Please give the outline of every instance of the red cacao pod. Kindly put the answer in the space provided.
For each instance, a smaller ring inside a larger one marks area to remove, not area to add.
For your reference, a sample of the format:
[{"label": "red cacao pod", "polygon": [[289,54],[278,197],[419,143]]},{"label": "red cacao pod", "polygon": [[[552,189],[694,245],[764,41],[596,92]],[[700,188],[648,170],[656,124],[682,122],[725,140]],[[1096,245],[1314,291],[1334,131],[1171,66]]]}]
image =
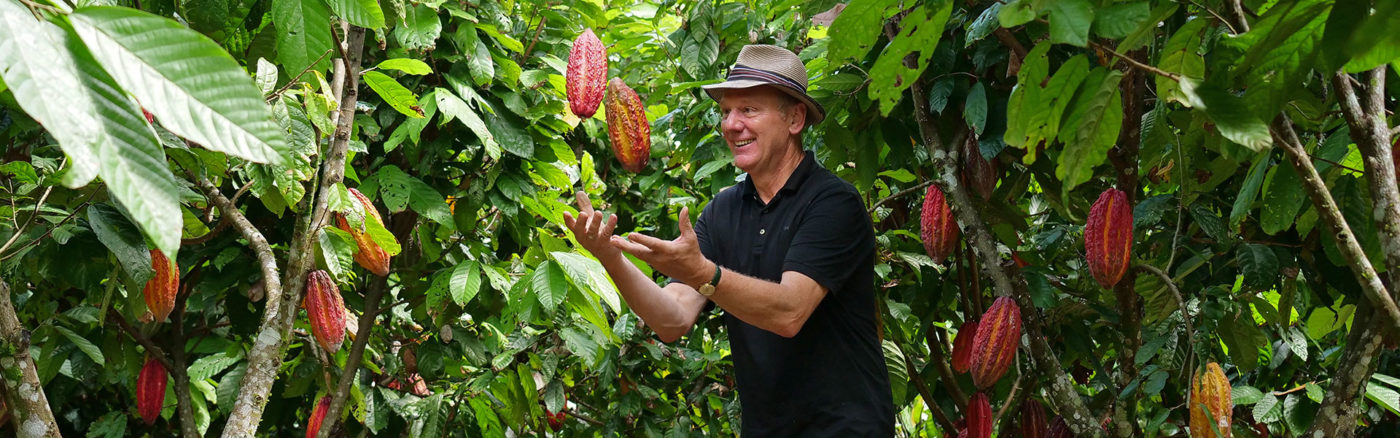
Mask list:
[{"label": "red cacao pod", "polygon": [[317,402],[307,423],[306,438],[314,438],[324,424],[324,420],[327,414],[331,400],[330,395],[325,395]]},{"label": "red cacao pod", "polygon": [[[1190,397],[1190,429],[1192,437],[1205,438],[1230,438],[1232,433],[1230,428],[1233,405],[1230,382],[1219,365],[1214,362],[1209,362],[1204,372],[1198,372],[1193,378]],[[1217,427],[1221,434],[1214,433]]]},{"label": "red cacao pod", "polygon": [[566,92],[571,111],[580,118],[588,118],[595,114],[603,98],[603,93],[608,67],[605,47],[591,29],[586,29],[575,40],[569,55],[566,73]]},{"label": "red cacao pod", "polygon": [[1043,405],[1038,401],[1029,398],[1022,406],[1019,428],[1022,438],[1047,438],[1049,427]]},{"label": "red cacao pod", "polygon": [[1047,438],[1075,438],[1075,434],[1071,430],[1062,416],[1057,416],[1049,428],[1047,434]]},{"label": "red cacao pod", "polygon": [[313,270],[308,276],[306,283],[306,295],[302,304],[306,308],[313,335],[319,344],[329,352],[333,353],[337,351],[344,339],[345,333],[345,316],[343,300],[336,284],[324,270]]},{"label": "red cacao pod", "polygon": [[[358,248],[354,255],[356,263],[375,274],[382,277],[388,275],[390,268],[390,255],[376,243],[368,232],[351,226],[343,213],[336,213],[337,227],[349,233],[355,241]],[[353,199],[357,201],[365,212],[365,221],[373,220],[382,226],[383,222],[376,208],[368,198],[356,189],[352,188],[348,190]]]},{"label": "red cacao pod", "polygon": [[970,188],[984,200],[989,200],[996,187],[999,177],[999,169],[996,161],[985,158],[982,154],[976,136],[969,135],[963,143],[961,152],[963,165],[961,174]]},{"label": "red cacao pod", "polygon": [[1111,288],[1121,279],[1130,264],[1133,239],[1133,217],[1125,192],[1111,188],[1104,191],[1093,205],[1084,230],[1084,236],[1088,263],[1091,274],[1102,287]]},{"label": "red cacao pod", "polygon": [[179,281],[179,270],[175,262],[169,259],[158,249],[150,249],[151,262],[154,273],[144,286],[143,293],[145,301],[153,317],[153,321],[160,322],[165,320],[174,307]]},{"label": "red cacao pod", "polygon": [[927,253],[936,263],[942,263],[955,250],[958,243],[959,229],[942,191],[935,185],[928,185],[921,213],[921,237]]},{"label": "red cacao pod", "polygon": [[561,431],[566,420],[566,416],[563,411],[555,413],[549,412],[546,408],[545,412],[545,416],[548,426],[555,432]]},{"label": "red cacao pod", "polygon": [[987,396],[983,393],[979,392],[972,395],[969,401],[965,416],[967,425],[966,430],[968,438],[990,438],[992,430],[992,411]]},{"label": "red cacao pod", "polygon": [[967,373],[971,366],[973,345],[977,334],[979,324],[977,320],[971,320],[963,324],[959,329],[954,341],[952,353],[952,366],[955,371],[959,373]]},{"label": "red cacao pod", "polygon": [[606,103],[606,117],[609,135],[615,155],[626,170],[635,173],[639,172],[645,167],[650,156],[650,125],[640,98],[636,92],[625,84],[620,78],[612,78],[608,84]]},{"label": "red cacao pod", "polygon": [[996,299],[980,320],[973,346],[971,372],[974,384],[979,388],[986,388],[994,384],[1003,376],[1014,359],[1018,348],[1021,331],[1020,309],[1011,298],[1003,296]]},{"label": "red cacao pod", "polygon": [[138,377],[136,389],[138,412],[147,425],[153,424],[163,408],[167,382],[167,371],[159,361],[152,357],[148,357]]}]

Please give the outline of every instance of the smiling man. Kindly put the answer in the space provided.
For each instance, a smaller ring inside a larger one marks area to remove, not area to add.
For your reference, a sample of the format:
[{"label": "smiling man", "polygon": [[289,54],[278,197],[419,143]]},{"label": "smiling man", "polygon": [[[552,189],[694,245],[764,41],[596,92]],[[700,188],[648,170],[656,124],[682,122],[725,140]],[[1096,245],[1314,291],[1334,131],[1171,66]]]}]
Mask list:
[{"label": "smiling man", "polygon": [[[742,182],[721,192],[706,206],[692,228],[687,208],[680,211],[680,236],[670,241],[632,232],[626,239],[613,235],[617,217],[593,210],[586,196],[579,192],[579,217],[565,214],[565,221],[580,243],[599,259],[634,312],[668,343],[687,333],[709,301],[725,312],[742,411],[742,435],[753,437],[887,437],[893,435],[894,407],[875,322],[874,272],[875,244],[872,225],[857,189],[818,165],[812,153],[802,150],[801,131],[825,118],[823,109],[806,93],[807,77],[804,65],[793,52],[771,45],[745,45],[725,82],[703,87],[719,104],[722,134],[734,158],[734,165],[747,174]],[[622,256],[625,250],[673,280],[661,288]]]}]

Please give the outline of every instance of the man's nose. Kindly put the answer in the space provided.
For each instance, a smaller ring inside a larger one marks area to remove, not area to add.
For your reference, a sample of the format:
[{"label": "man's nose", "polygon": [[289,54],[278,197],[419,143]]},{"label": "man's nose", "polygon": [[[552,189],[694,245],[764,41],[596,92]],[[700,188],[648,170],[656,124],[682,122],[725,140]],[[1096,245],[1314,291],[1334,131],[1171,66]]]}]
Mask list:
[{"label": "man's nose", "polygon": [[738,119],[734,111],[730,111],[721,114],[720,128],[724,131],[738,131],[743,129],[743,125]]}]

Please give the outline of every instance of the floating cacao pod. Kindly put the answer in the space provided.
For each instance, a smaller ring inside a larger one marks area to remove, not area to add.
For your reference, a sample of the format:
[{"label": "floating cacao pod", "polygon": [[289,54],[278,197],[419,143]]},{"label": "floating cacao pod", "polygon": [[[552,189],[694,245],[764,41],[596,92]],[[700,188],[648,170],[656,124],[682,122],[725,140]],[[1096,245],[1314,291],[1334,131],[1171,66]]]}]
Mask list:
[{"label": "floating cacao pod", "polygon": [[179,281],[179,270],[175,262],[169,259],[158,249],[150,249],[151,262],[154,273],[144,286],[143,293],[145,301],[153,317],[153,321],[160,322],[165,320],[174,307]]},{"label": "floating cacao pod", "polygon": [[331,401],[330,395],[325,395],[317,402],[307,423],[306,438],[312,438],[316,437],[324,423]]},{"label": "floating cacao pod", "polygon": [[[1209,362],[1204,372],[1199,372],[1193,377],[1190,398],[1190,428],[1192,437],[1205,438],[1230,438],[1232,433],[1230,428],[1233,405],[1230,382],[1219,365],[1214,362]],[[1217,427],[1221,434],[1214,433]]]},{"label": "floating cacao pod", "polygon": [[591,29],[586,29],[575,40],[569,55],[566,73],[566,92],[571,111],[580,118],[588,118],[595,114],[602,100],[608,67],[605,47]]},{"label": "floating cacao pod", "polygon": [[313,334],[318,343],[330,353],[336,352],[344,340],[346,323],[343,300],[336,284],[324,270],[313,270],[308,276],[306,283],[306,293],[303,304],[306,309]]},{"label": "floating cacao pod", "polygon": [[1111,288],[1119,281],[1127,270],[1131,259],[1131,249],[1133,241],[1133,217],[1125,192],[1111,188],[1104,191],[1093,205],[1084,230],[1087,260],[1091,274],[1102,287]]},{"label": "floating cacao pod", "polygon": [[646,165],[650,155],[650,127],[640,98],[637,93],[618,78],[612,78],[608,84],[606,103],[606,117],[609,134],[614,153],[625,169],[634,173],[640,172]]},{"label": "floating cacao pod", "polygon": [[1075,434],[1071,430],[1062,416],[1057,416],[1047,431],[1047,438],[1075,438]]},{"label": "floating cacao pod", "polygon": [[960,327],[954,340],[952,355],[952,368],[959,373],[966,373],[971,366],[973,345],[978,331],[978,320],[971,320],[966,322]]},{"label": "floating cacao pod", "polygon": [[979,388],[986,388],[996,383],[1006,372],[1015,357],[1019,343],[1021,328],[1020,310],[1011,298],[1003,296],[996,299],[980,320],[973,346],[971,372],[974,384]]},{"label": "floating cacao pod", "polygon": [[965,413],[967,438],[990,438],[992,430],[992,414],[989,402],[987,396],[981,392],[977,392],[971,396]]},{"label": "floating cacao pod", "polygon": [[921,213],[921,237],[927,253],[936,263],[942,263],[955,250],[958,243],[959,229],[942,191],[935,185],[928,185]]},{"label": "floating cacao pod", "polygon": [[154,357],[148,357],[138,377],[136,389],[138,412],[147,425],[153,424],[163,408],[167,382],[167,370]]},{"label": "floating cacao pod", "polygon": [[1019,428],[1022,438],[1048,438],[1049,427],[1043,406],[1040,402],[1033,399],[1029,399],[1022,405]]},{"label": "floating cacao pod", "polygon": [[[356,263],[375,274],[382,277],[388,275],[390,255],[376,243],[368,232],[351,226],[343,213],[336,213],[337,227],[351,234],[356,243],[358,248],[354,255]],[[356,189],[352,188],[348,190],[352,196],[360,205],[365,212],[365,221],[373,220],[382,226],[383,222],[376,208],[368,198]]]}]

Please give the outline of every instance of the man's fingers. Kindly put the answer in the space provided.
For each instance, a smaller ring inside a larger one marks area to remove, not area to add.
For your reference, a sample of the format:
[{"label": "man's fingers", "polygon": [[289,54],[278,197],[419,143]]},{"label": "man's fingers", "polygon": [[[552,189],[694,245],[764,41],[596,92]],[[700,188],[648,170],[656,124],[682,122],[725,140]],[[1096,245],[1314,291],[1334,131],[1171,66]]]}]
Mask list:
[{"label": "man's fingers", "polygon": [[627,239],[634,243],[636,243],[653,249],[670,242],[658,238],[636,232],[628,234]]},{"label": "man's fingers", "polygon": [[572,214],[568,212],[563,212],[563,219],[564,223],[569,230],[573,230],[575,225],[575,220]]},{"label": "man's fingers", "polygon": [[644,245],[638,244],[619,237],[614,236],[609,242],[615,247],[638,258],[645,260],[649,259],[653,252],[651,248]]},{"label": "man's fingers", "polygon": [[601,230],[600,229],[600,234],[606,235],[610,235],[614,233],[615,227],[617,223],[618,218],[616,214],[611,214],[608,219]]},{"label": "man's fingers", "polygon": [[688,213],[688,207],[682,207],[679,219],[679,230],[682,237],[687,236],[693,236],[694,232],[693,227],[690,221]]},{"label": "man's fingers", "polygon": [[595,211],[590,215],[588,223],[589,232],[593,234],[600,234],[605,217],[605,213]]},{"label": "man's fingers", "polygon": [[577,191],[576,194],[577,205],[579,206],[580,214],[583,215],[587,214],[590,215],[593,213],[593,208],[587,194],[583,191]]}]

